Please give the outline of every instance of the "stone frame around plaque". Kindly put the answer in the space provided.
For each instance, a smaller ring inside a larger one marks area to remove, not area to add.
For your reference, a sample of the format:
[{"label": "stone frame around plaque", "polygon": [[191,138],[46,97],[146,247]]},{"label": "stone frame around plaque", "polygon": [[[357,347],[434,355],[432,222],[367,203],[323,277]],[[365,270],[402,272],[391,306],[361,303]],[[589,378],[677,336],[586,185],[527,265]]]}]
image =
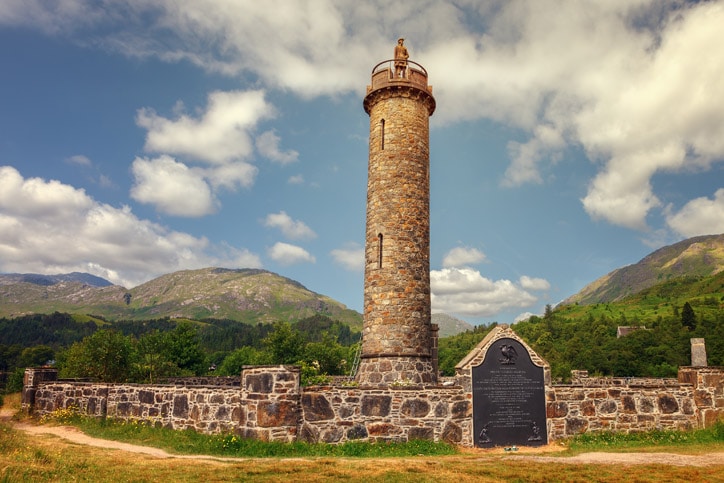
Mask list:
[{"label": "stone frame around plaque", "polygon": [[[502,324],[493,328],[476,347],[461,360],[456,367],[456,382],[464,387],[472,403],[471,422],[467,432],[471,446],[484,447],[507,446],[535,446],[547,444],[549,432],[546,410],[548,393],[551,389],[550,365],[534,351],[507,325]],[[491,375],[495,375],[497,379],[491,382]],[[498,372],[485,374],[491,370]],[[521,392],[521,387],[529,388]]]}]

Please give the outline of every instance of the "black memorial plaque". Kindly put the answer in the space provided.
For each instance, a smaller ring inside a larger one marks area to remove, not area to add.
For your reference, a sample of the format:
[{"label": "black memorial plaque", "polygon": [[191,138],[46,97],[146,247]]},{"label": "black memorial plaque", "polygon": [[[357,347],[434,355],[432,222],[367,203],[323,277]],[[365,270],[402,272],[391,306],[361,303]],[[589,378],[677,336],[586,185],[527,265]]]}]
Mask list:
[{"label": "black memorial plaque", "polygon": [[526,348],[516,340],[509,338],[503,338],[494,342],[488,350],[482,364],[472,368],[473,396],[473,416],[474,444],[478,447],[508,446],[512,445],[535,446],[547,444],[544,368],[534,365]]}]

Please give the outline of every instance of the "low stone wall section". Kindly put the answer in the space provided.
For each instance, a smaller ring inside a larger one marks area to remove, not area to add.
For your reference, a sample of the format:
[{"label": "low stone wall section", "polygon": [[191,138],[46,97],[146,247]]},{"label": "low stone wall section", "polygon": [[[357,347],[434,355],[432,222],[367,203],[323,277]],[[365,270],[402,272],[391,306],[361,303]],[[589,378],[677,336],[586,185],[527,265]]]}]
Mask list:
[{"label": "low stone wall section", "polygon": [[317,387],[306,388],[301,397],[301,406],[303,417],[299,439],[310,442],[341,443],[352,440],[387,441],[432,440],[463,444],[471,439],[472,408],[471,399],[463,394],[460,387],[418,386],[403,387],[373,387],[369,388]]},{"label": "low stone wall section", "polygon": [[107,417],[115,419],[144,421],[156,426],[179,430],[190,429],[206,433],[234,432],[237,428],[241,413],[239,389],[231,387],[207,386],[160,386],[125,384],[113,384],[71,383],[60,381],[52,383],[44,383],[35,391],[34,412],[41,416],[60,409],[74,408],[84,414],[95,417]]},{"label": "low stone wall section", "polygon": [[687,430],[699,427],[697,407],[692,386],[663,380],[656,384],[638,384],[621,379],[614,381],[601,381],[591,380],[592,385],[559,385],[551,387],[546,394],[547,403],[546,411],[549,439],[554,440],[594,431],[638,432],[656,429],[667,430]]},{"label": "low stone wall section", "polygon": [[[62,408],[75,407],[89,416],[148,421],[154,425],[175,429],[191,429],[207,433],[234,433],[246,437],[270,441],[298,441],[341,443],[352,440],[375,441],[404,441],[415,439],[445,441],[466,446],[473,446],[471,381],[461,374],[444,385],[384,386],[357,387],[344,385],[300,387],[299,368],[294,366],[250,366],[243,369],[240,386],[146,385],[56,381],[57,372],[50,369],[27,369],[23,400],[24,407],[40,416]],[[549,441],[592,431],[634,432],[655,429],[671,429],[678,430],[708,427],[724,416],[724,369],[711,367],[681,368],[679,379],[576,377],[572,385],[546,385],[546,410]]]}]

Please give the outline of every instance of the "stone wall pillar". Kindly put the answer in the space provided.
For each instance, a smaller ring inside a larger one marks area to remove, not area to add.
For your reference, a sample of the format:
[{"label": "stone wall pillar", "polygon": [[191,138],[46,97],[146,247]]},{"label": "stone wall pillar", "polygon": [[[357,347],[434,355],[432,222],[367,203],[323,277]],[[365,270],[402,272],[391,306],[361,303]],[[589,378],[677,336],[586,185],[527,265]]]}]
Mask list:
[{"label": "stone wall pillar", "polygon": [[55,381],[58,379],[58,370],[54,368],[28,368],[25,370],[21,403],[21,409],[29,414],[33,412],[35,405],[35,397],[38,387],[41,383]]},{"label": "stone wall pillar", "polygon": [[277,366],[243,366],[241,380],[241,410],[238,433],[245,437],[257,439],[264,441],[275,441],[290,442],[296,440],[298,429],[301,424],[300,387],[300,368],[296,366],[281,365]]},{"label": "stone wall pillar", "polygon": [[719,419],[724,418],[724,368],[720,367],[679,367],[678,380],[679,382],[693,385],[694,400],[696,407],[698,416],[699,426],[705,428],[715,424]]},{"label": "stone wall pillar", "polygon": [[691,366],[696,366],[702,367],[707,366],[707,358],[704,338],[690,338],[691,346]]}]

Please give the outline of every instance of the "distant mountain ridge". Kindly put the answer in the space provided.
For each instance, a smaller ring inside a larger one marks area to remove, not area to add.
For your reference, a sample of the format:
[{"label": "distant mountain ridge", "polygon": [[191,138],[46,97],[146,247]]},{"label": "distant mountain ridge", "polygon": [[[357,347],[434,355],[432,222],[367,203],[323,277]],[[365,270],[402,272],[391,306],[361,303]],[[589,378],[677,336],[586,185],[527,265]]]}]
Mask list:
[{"label": "distant mountain ridge", "polygon": [[50,276],[26,274],[0,275],[0,316],[16,316],[31,313],[51,313],[56,311],[100,315],[112,320],[145,320],[163,317],[201,319],[208,318],[229,319],[247,323],[272,322],[279,320],[295,321],[319,313],[348,324],[356,330],[361,329],[361,314],[330,298],[311,291],[298,282],[265,270],[246,269],[205,268],[197,270],[185,270],[164,275],[131,289],[127,289],[87,274],[69,274],[70,276]]},{"label": "distant mountain ridge", "polygon": [[[64,312],[99,315],[111,320],[145,320],[163,317],[201,319],[207,318],[228,319],[249,323],[262,323],[283,320],[294,321],[317,314],[323,314],[347,324],[354,330],[360,330],[362,326],[361,314],[328,297],[310,291],[299,282],[265,270],[247,269],[205,268],[198,270],[185,270],[163,275],[132,289],[117,286],[106,280],[89,274],[75,272],[70,274],[49,275],[29,274],[0,274],[0,317],[9,317],[34,313]],[[444,337],[473,329],[471,324],[445,314],[433,314],[432,321],[440,327],[439,336]]]},{"label": "distant mountain ridge", "polygon": [[637,263],[617,269],[589,284],[578,293],[563,301],[560,305],[580,304],[585,305],[618,301],[666,281],[681,277],[710,277],[724,271],[724,234],[694,237],[656,250]]},{"label": "distant mountain ridge", "polygon": [[439,329],[438,336],[442,338],[454,335],[474,329],[473,325],[467,322],[443,313],[436,313],[431,315],[431,322],[438,325]]},{"label": "distant mountain ridge", "polygon": [[28,273],[24,274],[11,273],[9,274],[0,274],[0,285],[15,283],[20,283],[24,282],[38,285],[47,286],[53,285],[62,282],[79,282],[83,284],[95,287],[105,287],[113,285],[110,281],[91,274],[78,272],[73,272],[68,274],[45,275]]}]

